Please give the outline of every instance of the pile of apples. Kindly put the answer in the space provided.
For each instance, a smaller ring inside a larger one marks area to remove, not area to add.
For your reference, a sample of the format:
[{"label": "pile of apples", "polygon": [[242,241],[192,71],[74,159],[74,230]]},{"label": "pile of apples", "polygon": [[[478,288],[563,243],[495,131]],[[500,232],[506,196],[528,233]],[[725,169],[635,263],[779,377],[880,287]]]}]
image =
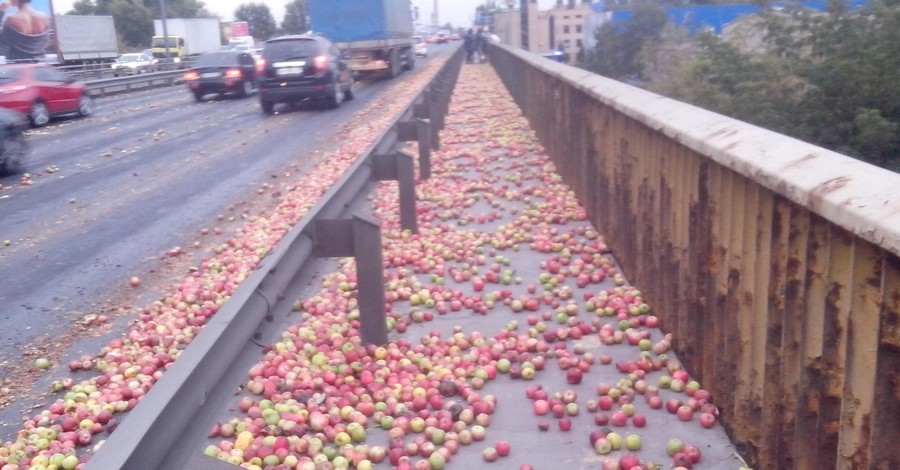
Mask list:
[{"label": "pile of apples", "polygon": [[[142,308],[128,331],[121,337],[111,341],[95,355],[85,355],[69,361],[67,375],[64,368],[57,368],[40,360],[35,362],[35,368],[64,376],[52,382],[51,391],[60,395],[55,402],[24,421],[18,433],[7,442],[0,441],[0,470],[69,470],[82,468],[90,455],[117,426],[122,414],[135,407],[202,328],[281,239],[343,174],[408,105],[442,64],[428,64],[433,70],[418,74],[414,79],[397,84],[385,93],[386,98],[379,99],[354,116],[337,135],[353,135],[354,139],[341,141],[332,155],[323,155],[320,165],[287,187],[265,187],[277,204],[268,213],[247,217],[245,224],[227,241],[212,249],[212,254],[162,298]],[[129,276],[124,283],[135,288],[142,284],[137,276]],[[30,183],[30,175],[23,175],[23,184]],[[92,376],[78,380],[74,374]]]},{"label": "pile of apples", "polygon": [[[433,153],[432,178],[417,183],[418,232],[402,231],[396,205],[397,183],[382,183],[369,201],[382,224],[387,323],[391,340],[385,345],[362,345],[354,260],[342,260],[338,271],[324,275],[318,294],[295,301],[296,321],[284,329],[247,373],[246,393],[234,402],[234,413],[211,428],[204,454],[252,470],[372,468],[442,470],[468,453],[506,468],[532,469],[525,446],[490,436],[497,411],[513,405],[513,398],[493,393],[498,381],[519,381],[536,420],[535,432],[585,433],[584,449],[596,455],[603,469],[653,469],[667,460],[666,468],[693,468],[701,462],[699,448],[673,437],[660,454],[652,456],[638,431],[656,420],[639,410],[665,409],[677,420],[689,422],[700,416],[698,430],[715,425],[718,412],[710,397],[671,355],[672,338],[655,331],[660,322],[637,288],[626,284],[600,234],[587,222],[585,211],[565,184],[490,67],[464,67],[455,90],[440,151]],[[119,414],[134,407],[253,269],[381,131],[383,103],[378,102],[350,124],[355,136],[301,182],[279,190],[280,202],[271,214],[250,217],[242,228],[164,298],[144,308],[132,330],[97,354],[71,361],[69,369],[99,372],[89,380],[60,379],[53,387],[64,397],[25,423],[16,441],[0,446],[0,470],[80,468],[99,438],[115,429]],[[597,383],[592,373],[606,366],[620,375],[617,383]],[[592,416],[590,432],[572,424],[586,412]],[[549,383],[551,372],[563,375],[565,384]],[[396,91],[416,88],[405,81]],[[496,325],[476,329],[459,325]]]},{"label": "pile of apples", "polygon": [[[319,294],[296,302],[299,321],[285,330],[248,374],[247,391],[236,406],[242,412],[213,427],[205,454],[251,469],[383,468],[441,470],[478,442],[482,460],[493,463],[515,456],[513,443],[487,437],[495,412],[510,400],[489,392],[498,378],[521,380],[538,420],[536,432],[573,432],[573,419],[585,409],[594,414],[595,428],[585,445],[602,458],[603,469],[663,468],[651,460],[669,460],[672,467],[691,468],[701,461],[698,447],[673,441],[664,454],[640,459],[644,447],[640,434],[607,430],[606,426],[645,428],[649,419],[634,406],[642,398],[649,409],[662,408],[661,391],[685,393],[673,415],[682,410],[714,412],[708,393],[686,374],[678,361],[669,357],[672,337],[651,338],[659,322],[637,288],[627,285],[598,232],[586,223],[585,212],[562,182],[520,114],[490,72],[464,68],[441,139],[443,148],[433,156],[433,178],[418,183],[418,233],[401,230],[396,209],[396,184],[384,183],[370,199],[383,231],[387,321],[392,340],[383,346],[361,344],[353,260],[344,260],[340,271],[326,276]],[[613,365],[611,356],[591,352],[582,341],[594,340],[597,352],[620,344],[632,347],[633,359],[615,362],[622,379],[616,385],[596,384],[597,398],[580,397],[572,388],[551,394],[537,383],[551,364],[564,371],[566,385],[578,386],[596,366]],[[497,315],[513,319],[494,332],[429,324],[456,315],[460,323],[477,324],[472,318]],[[522,264],[540,274],[525,280]],[[661,375],[657,383],[650,383],[650,373]]]}]

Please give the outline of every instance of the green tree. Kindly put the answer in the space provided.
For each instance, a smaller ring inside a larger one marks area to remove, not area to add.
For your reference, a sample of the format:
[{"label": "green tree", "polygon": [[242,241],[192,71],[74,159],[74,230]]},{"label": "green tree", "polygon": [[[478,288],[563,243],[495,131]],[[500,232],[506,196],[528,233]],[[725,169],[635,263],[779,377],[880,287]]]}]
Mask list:
[{"label": "green tree", "polygon": [[[165,0],[165,5],[167,18],[186,18],[209,17],[215,17],[205,7],[205,2],[198,0]],[[160,4],[160,0],[140,0],[143,4],[153,12],[154,18],[161,18]]]},{"label": "green tree", "polygon": [[652,88],[673,97],[896,170],[900,170],[900,81],[896,77],[900,62],[895,46],[900,43],[900,4],[874,3],[868,8],[851,11],[837,5],[831,5],[826,13],[794,8],[763,14],[761,26],[766,34],[766,51],[753,53],[744,52],[713,37],[700,37],[697,58],[678,73],[652,84]]},{"label": "green tree", "polygon": [[73,5],[73,9],[66,14],[85,15],[109,15],[109,7],[113,0],[77,0]]},{"label": "green tree", "polygon": [[698,37],[699,58],[687,64],[669,80],[652,84],[650,88],[668,96],[786,134],[796,133],[798,129],[792,111],[798,104],[808,86],[794,75],[788,62],[776,57],[755,57],[748,53],[744,53],[713,35],[703,34]]},{"label": "green tree", "polygon": [[588,69],[605,76],[621,80],[642,79],[642,65],[640,59],[641,50],[650,42],[658,39],[668,21],[665,11],[655,3],[642,3],[633,10],[631,18],[618,26],[609,23],[605,23],[595,31],[596,45],[593,49],[587,52],[583,66]]},{"label": "green tree", "polygon": [[272,14],[268,6],[262,3],[251,2],[240,5],[235,11],[234,15],[236,20],[248,22],[251,35],[257,38],[265,40],[270,38],[278,32],[276,23]]},{"label": "green tree", "polygon": [[281,26],[281,31],[286,34],[299,34],[308,31],[306,1],[304,0],[293,0],[286,5],[285,16]]},{"label": "green tree", "polygon": [[140,48],[150,44],[150,39],[154,33],[153,24],[153,14],[151,10],[138,2],[132,2],[128,0],[113,0],[108,7],[108,14],[113,16],[117,34],[121,43],[126,46],[132,48]]}]

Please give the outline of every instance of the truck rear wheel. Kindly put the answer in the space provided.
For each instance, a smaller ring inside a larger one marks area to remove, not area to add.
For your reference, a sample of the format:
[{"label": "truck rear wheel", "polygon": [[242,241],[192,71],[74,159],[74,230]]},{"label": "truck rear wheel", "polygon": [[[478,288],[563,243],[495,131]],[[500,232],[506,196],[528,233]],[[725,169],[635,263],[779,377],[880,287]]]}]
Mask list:
[{"label": "truck rear wheel", "polygon": [[399,52],[394,48],[390,53],[390,69],[389,73],[391,78],[395,78],[402,72],[400,63]]},{"label": "truck rear wheel", "polygon": [[410,70],[414,69],[415,65],[415,61],[416,59],[415,54],[412,49],[408,49],[404,51],[405,57],[404,70]]}]

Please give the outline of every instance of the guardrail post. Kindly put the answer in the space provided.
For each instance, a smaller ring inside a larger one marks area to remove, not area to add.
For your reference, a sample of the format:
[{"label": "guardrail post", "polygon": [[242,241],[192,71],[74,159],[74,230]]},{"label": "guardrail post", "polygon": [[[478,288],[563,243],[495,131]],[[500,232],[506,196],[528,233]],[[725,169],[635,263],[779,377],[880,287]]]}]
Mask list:
[{"label": "guardrail post", "polygon": [[358,302],[360,313],[360,333],[363,344],[383,345],[387,343],[387,334],[385,308],[385,296],[383,274],[383,260],[380,228],[377,222],[367,217],[356,215],[351,219],[336,219],[316,220],[314,228],[314,255],[318,257],[338,257],[355,256],[357,271]]},{"label": "guardrail post", "polygon": [[372,174],[371,179],[375,181],[389,181],[396,180],[399,184],[399,201],[400,223],[402,229],[417,233],[417,227],[415,195],[415,186],[413,156],[401,151],[395,154],[378,154],[372,155]]},{"label": "guardrail post", "polygon": [[416,119],[413,121],[406,121],[398,123],[398,139],[404,142],[417,141],[418,147],[420,172],[419,179],[426,179],[430,178],[431,174],[430,155],[431,157],[431,144],[430,123],[423,119]]},{"label": "guardrail post", "polygon": [[428,118],[431,125],[431,134],[432,150],[440,150],[440,137],[439,132],[444,126],[444,119],[440,102],[440,93],[433,88],[428,91],[426,100],[428,104]]},{"label": "guardrail post", "polygon": [[430,94],[426,92],[421,103],[415,105],[414,110],[414,117],[416,118],[425,119],[429,124],[429,148],[432,150],[439,150],[438,132],[439,130],[436,122],[433,122],[432,110],[435,106],[430,98]]}]

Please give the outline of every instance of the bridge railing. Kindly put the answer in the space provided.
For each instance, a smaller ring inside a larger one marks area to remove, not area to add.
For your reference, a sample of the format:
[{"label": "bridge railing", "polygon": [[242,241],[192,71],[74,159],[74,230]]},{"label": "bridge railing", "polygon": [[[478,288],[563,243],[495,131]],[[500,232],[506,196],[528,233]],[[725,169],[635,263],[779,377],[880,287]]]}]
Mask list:
[{"label": "bridge railing", "polygon": [[722,420],[733,439],[756,468],[900,468],[900,236],[900,175],[816,146],[521,51],[498,45],[490,50],[491,61],[563,175],[603,234],[629,279],[648,296],[666,331],[674,334],[676,352],[722,408]]}]

